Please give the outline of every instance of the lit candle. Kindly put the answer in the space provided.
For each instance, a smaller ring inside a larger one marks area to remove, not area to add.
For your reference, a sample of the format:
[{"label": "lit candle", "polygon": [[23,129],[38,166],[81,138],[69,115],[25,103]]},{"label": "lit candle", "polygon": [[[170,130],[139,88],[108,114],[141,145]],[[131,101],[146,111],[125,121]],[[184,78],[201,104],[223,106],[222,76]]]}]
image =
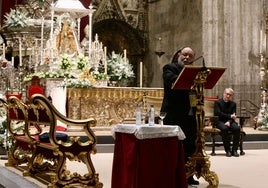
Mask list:
[{"label": "lit candle", "polygon": [[124,49],[124,59],[125,63],[127,60],[126,53],[126,49]]},{"label": "lit candle", "polygon": [[14,57],[12,55],[11,61],[13,68],[15,66],[14,63]]},{"label": "lit candle", "polygon": [[142,80],[143,74],[142,76],[143,72],[142,73],[143,66],[143,62],[140,62],[140,87],[142,87]]},{"label": "lit candle", "polygon": [[[43,44],[44,34],[44,18],[42,15],[41,24],[41,44],[40,42],[41,47],[40,54],[40,62],[42,66],[43,64],[43,55],[44,51],[43,53],[44,47],[44,42]],[[38,59],[38,55],[35,57],[37,57],[37,61]],[[38,63],[38,61],[36,62]],[[53,20],[52,21],[53,23]]]},{"label": "lit candle", "polygon": [[105,74],[107,74],[107,58],[106,60],[107,49],[108,48],[104,47],[104,64]]},{"label": "lit candle", "polygon": [[262,53],[262,30],[261,28],[260,35],[260,53]]},{"label": "lit candle", "polygon": [[22,52],[21,39],[19,39],[19,65],[22,66]]},{"label": "lit candle", "polygon": [[3,59],[5,59],[5,43],[3,43],[3,51],[2,49],[3,55]]}]

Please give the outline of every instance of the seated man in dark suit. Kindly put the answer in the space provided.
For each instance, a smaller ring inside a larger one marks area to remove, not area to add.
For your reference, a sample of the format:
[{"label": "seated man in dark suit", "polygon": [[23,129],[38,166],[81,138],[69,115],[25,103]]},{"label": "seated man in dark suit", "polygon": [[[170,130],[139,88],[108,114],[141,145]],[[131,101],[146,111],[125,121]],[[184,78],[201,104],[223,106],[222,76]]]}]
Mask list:
[{"label": "seated man in dark suit", "polygon": [[[215,124],[217,128],[221,130],[222,134],[222,139],[227,158],[228,157],[234,156],[239,158],[239,154],[237,152],[238,147],[239,143],[240,133],[240,127],[236,121],[236,103],[233,101],[231,99],[234,93],[233,89],[231,88],[227,88],[224,90],[223,97],[214,102],[214,114],[219,117],[218,121]],[[233,145],[231,150],[230,146],[229,131],[231,131],[233,135]]]}]

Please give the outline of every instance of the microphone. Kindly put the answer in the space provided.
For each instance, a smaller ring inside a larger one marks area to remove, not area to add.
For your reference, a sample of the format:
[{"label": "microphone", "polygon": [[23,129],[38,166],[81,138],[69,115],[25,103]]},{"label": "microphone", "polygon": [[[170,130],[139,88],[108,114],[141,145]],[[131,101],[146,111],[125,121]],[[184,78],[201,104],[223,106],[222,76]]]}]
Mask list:
[{"label": "microphone", "polygon": [[203,58],[204,59],[202,55],[200,56],[191,62],[191,64],[200,59],[201,58]]},{"label": "microphone", "polygon": [[204,57],[203,56],[202,66],[201,70],[203,71],[207,71],[209,69],[206,68],[205,61]]},{"label": "microphone", "polygon": [[203,56],[203,63],[202,61],[203,68],[206,68],[205,64],[205,60]]},{"label": "microphone", "polygon": [[201,56],[200,56],[191,62],[191,64],[196,61],[202,58],[202,68],[200,69],[205,70],[207,69],[205,65],[205,60],[202,54]]}]

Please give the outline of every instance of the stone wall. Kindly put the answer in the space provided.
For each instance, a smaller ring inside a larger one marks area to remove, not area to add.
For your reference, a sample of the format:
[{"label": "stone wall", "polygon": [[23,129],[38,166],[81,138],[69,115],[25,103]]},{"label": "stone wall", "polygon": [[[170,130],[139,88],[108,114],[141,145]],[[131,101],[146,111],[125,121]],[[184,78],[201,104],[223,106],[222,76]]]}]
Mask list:
[{"label": "stone wall", "polygon": [[[264,32],[266,0],[250,0],[246,1],[242,0],[200,0],[196,1],[182,0],[172,0],[168,1],[160,0],[153,3],[149,4],[149,38],[150,42],[149,49],[150,50],[149,61],[153,70],[149,73],[152,79],[151,84],[152,87],[162,87],[163,85],[161,77],[163,65],[169,62],[172,55],[178,48],[186,45],[192,46],[195,51],[197,56],[204,55],[207,66],[212,66],[227,67],[226,71],[216,86],[211,90],[206,90],[206,95],[213,96],[218,95],[220,98],[225,87],[232,87],[235,91],[234,101],[236,100],[240,109],[240,100],[248,100],[257,105],[260,104],[261,83],[259,74],[260,70],[260,31],[262,27]],[[161,38],[161,49],[166,53],[159,58],[154,52],[156,48],[159,48],[159,38]],[[247,102],[242,102],[242,107],[252,108],[255,106]]]},{"label": "stone wall", "polygon": [[[148,68],[150,68],[148,72],[149,76],[149,82],[151,87],[163,87],[162,78],[162,67],[167,63],[169,63],[171,58],[176,51],[180,48],[184,46],[191,46],[196,52],[197,56],[202,55],[202,1],[200,0],[193,1],[185,0],[171,0],[167,1],[163,0],[159,0],[159,1],[149,4],[148,9],[148,15],[149,19],[148,23],[149,29],[149,47]],[[160,57],[155,54],[155,52],[160,50],[166,53]]]}]

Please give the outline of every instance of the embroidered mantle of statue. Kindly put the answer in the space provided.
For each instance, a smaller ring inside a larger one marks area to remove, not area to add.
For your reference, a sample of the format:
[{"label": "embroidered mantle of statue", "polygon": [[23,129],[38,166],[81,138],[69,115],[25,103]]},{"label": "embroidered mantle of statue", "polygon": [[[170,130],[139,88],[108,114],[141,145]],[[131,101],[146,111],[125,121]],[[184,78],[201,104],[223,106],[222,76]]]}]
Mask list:
[{"label": "embroidered mantle of statue", "polygon": [[56,46],[60,54],[69,54],[69,55],[73,54],[77,54],[78,52],[78,48],[77,43],[78,45],[77,39],[75,35],[74,30],[70,27],[69,23],[65,20],[64,22],[61,30],[57,37],[56,44]]}]

